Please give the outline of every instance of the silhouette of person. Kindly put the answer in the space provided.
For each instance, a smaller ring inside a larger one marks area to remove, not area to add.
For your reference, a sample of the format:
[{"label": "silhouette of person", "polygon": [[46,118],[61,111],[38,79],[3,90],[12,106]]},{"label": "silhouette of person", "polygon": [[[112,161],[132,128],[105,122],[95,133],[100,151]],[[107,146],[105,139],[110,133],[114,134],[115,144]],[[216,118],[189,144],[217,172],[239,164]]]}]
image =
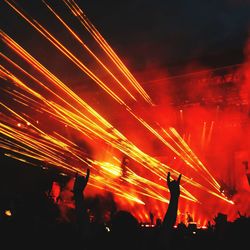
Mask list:
[{"label": "silhouette of person", "polygon": [[149,214],[151,226],[152,225],[154,224],[154,215],[151,210]]},{"label": "silhouette of person", "polygon": [[170,177],[170,172],[168,172],[167,177],[167,185],[170,192],[170,197],[169,204],[162,223],[161,230],[159,235],[160,239],[159,242],[161,248],[171,248],[172,239],[172,235],[177,216],[178,204],[180,193],[180,187],[181,173],[179,176],[177,180],[171,180]]},{"label": "silhouette of person", "polygon": [[75,202],[76,221],[77,229],[78,233],[82,234],[82,236],[85,236],[88,230],[89,226],[89,218],[86,206],[85,205],[83,192],[87,185],[89,179],[90,171],[88,168],[87,171],[86,177],[82,176],[77,173],[75,179],[72,192],[73,192],[73,198]]}]

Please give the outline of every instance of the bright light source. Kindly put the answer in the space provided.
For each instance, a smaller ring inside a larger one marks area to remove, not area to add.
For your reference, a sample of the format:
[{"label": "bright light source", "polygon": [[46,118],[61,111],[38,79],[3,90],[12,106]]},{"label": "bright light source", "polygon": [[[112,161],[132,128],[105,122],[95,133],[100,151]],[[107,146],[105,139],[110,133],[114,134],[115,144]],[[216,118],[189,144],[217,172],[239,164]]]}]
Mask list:
[{"label": "bright light source", "polygon": [[62,172],[58,173],[63,176],[67,176],[68,175]]},{"label": "bright light source", "polygon": [[12,214],[10,210],[5,210],[5,215],[10,217],[11,215],[12,217]]}]

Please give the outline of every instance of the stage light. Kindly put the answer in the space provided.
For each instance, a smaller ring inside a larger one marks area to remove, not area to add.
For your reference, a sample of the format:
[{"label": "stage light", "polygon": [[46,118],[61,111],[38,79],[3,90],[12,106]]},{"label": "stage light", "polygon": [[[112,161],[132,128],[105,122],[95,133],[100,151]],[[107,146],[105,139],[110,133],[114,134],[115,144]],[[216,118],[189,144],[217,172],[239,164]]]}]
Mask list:
[{"label": "stage light", "polygon": [[5,210],[5,212],[4,212],[6,216],[10,217],[11,216],[12,216],[11,210]]}]

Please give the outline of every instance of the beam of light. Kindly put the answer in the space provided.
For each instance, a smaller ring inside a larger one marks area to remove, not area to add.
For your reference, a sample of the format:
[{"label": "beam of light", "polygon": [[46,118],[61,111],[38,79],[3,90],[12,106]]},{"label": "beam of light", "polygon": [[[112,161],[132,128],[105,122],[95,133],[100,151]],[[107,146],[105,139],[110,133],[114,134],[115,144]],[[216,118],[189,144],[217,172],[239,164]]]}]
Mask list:
[{"label": "beam of light", "polygon": [[[15,129],[9,129],[0,125],[0,147],[11,153],[5,153],[6,156],[31,165],[40,165],[32,163],[32,160],[48,163],[51,167],[59,169],[72,175],[77,172],[84,175],[86,166],[92,169],[89,185],[105,191],[111,192],[116,196],[126,200],[127,204],[138,204],[143,206],[147,205],[147,198],[163,203],[168,203],[168,192],[165,180],[167,171],[171,171],[171,176],[177,177],[180,173],[171,167],[146,154],[138,148],[92,108],[54,75],[49,71],[11,38],[4,38],[4,33],[1,33],[1,38],[16,54],[22,58],[47,80],[40,80],[30,73],[6,56],[0,52],[1,57],[8,63],[24,75],[24,82],[19,79],[13,74],[1,66],[0,71],[0,77],[10,83],[4,93],[9,95],[8,103],[21,106],[25,109],[15,113],[10,110],[15,121]],[[78,132],[79,136],[89,140],[96,141],[107,144],[128,156],[143,168],[141,174],[129,171],[127,176],[119,176],[120,170],[118,166],[108,162],[89,159],[74,142],[56,131],[47,132],[42,129],[43,121],[25,112],[27,108],[32,109],[43,116],[47,115],[56,122],[56,126],[67,127],[72,131]],[[170,137],[164,137],[155,126],[151,126],[152,122],[147,122],[121,102],[128,112],[159,140],[195,171],[199,171],[209,184],[214,184],[210,176],[201,165],[197,156],[190,153],[188,147],[173,134],[169,132]],[[194,187],[223,200],[228,203],[233,204],[228,198],[199,183],[188,177],[183,175],[181,180],[185,183],[181,186],[181,198],[198,204],[202,202],[193,195]],[[48,31],[43,29],[40,24],[34,23],[46,36]],[[183,187],[186,183],[193,186],[188,190]],[[0,120],[6,125],[7,121],[1,115]],[[212,136],[213,126],[212,123],[210,129]],[[143,211],[141,216],[146,218]],[[61,44],[57,45],[63,50]],[[111,91],[118,96],[112,88]],[[19,92],[15,88],[21,88]],[[56,42],[48,35],[52,41]]]},{"label": "beam of light", "polygon": [[[46,141],[43,142],[43,144],[36,138],[33,140],[30,134],[26,134],[19,130],[16,130],[13,128],[0,123],[0,133],[5,135],[5,136],[9,137],[18,141],[18,144],[16,144],[7,140],[7,144],[5,139],[3,139],[5,142],[4,144],[0,144],[1,147],[12,152],[26,156],[30,158],[33,158],[37,160],[49,162],[49,163],[59,167],[67,170],[72,171],[83,172],[79,169],[65,163],[65,159],[61,159],[55,154],[61,153],[61,148],[59,152],[55,149],[55,145],[51,145],[54,147],[49,147]],[[134,196],[128,193],[123,190],[119,190],[119,188],[114,186],[114,184],[108,182],[103,179],[104,184],[110,188],[110,189],[115,191],[114,193],[141,204],[145,204],[141,200]],[[36,165],[32,163],[27,161],[27,160],[12,154],[4,154],[7,156],[20,161],[34,165]],[[95,180],[96,178],[100,182],[97,176],[91,174],[91,178]],[[45,147],[49,149],[49,151],[55,151],[49,154]],[[20,143],[24,143],[25,147],[21,147]],[[26,148],[29,147],[30,149]],[[15,136],[18,135],[18,137]],[[9,143],[9,148],[8,146]]]},{"label": "beam of light", "polygon": [[[144,196],[150,197],[157,200],[167,203],[170,202],[160,194],[153,191],[152,189],[152,185],[149,185],[150,187],[151,188],[146,188],[141,184],[145,184],[140,180],[142,179],[131,177],[133,176],[130,176],[126,178],[123,177],[119,180],[126,181],[123,183],[129,183],[125,185],[128,187],[128,184],[131,184],[137,187],[137,188],[133,190],[133,192]],[[108,162],[99,162],[95,160],[95,161],[91,162],[95,165],[98,165],[105,175],[110,175],[111,173],[112,178],[121,176],[121,168],[112,164]],[[144,191],[139,191],[138,189],[142,189]],[[166,187],[165,186],[164,190],[167,191]],[[150,183],[152,184],[154,182]],[[149,183],[147,183],[148,186]]]},{"label": "beam of light", "polygon": [[[185,157],[169,143],[153,128],[146,122],[144,120],[137,116],[131,111],[129,112],[142,124],[152,133],[162,142],[182,159],[186,164],[192,168],[194,168],[193,164],[188,160],[189,156],[187,153],[188,157],[188,158]],[[170,129],[172,132],[179,140],[192,155],[192,158],[197,162],[198,166],[199,166],[203,167],[201,169],[208,173],[209,177],[206,177],[205,178],[212,186],[216,188],[217,191],[219,191],[219,185],[213,177],[208,171],[198,158],[192,151],[190,148],[177,132],[175,129],[171,128]],[[210,182],[209,178],[211,177],[212,179]]]},{"label": "beam of light", "polygon": [[112,61],[123,74],[129,81],[132,85],[145,100],[147,102],[152,105],[153,105],[153,103],[150,97],[130,72],[120,59],[107,42],[95,27],[90,21],[84,13],[74,1],[62,0],[65,4],[73,14],[80,22],[85,28],[92,36],[99,45]]},{"label": "beam of light", "polygon": [[[73,167],[65,163],[65,159],[59,154],[62,151],[56,152],[54,144],[52,147],[47,144],[46,141],[38,141],[37,136],[35,139],[28,134],[22,133],[20,131],[8,126],[8,127],[4,126],[0,123],[0,133],[12,140],[18,140],[18,143],[12,142],[6,143],[6,141],[2,140],[1,147],[12,152],[16,153],[29,158],[44,162],[47,162],[70,172],[75,171]],[[18,133],[18,137],[16,136]]]},{"label": "beam of light", "polygon": [[[141,153],[139,150],[139,155],[134,155],[136,154],[131,155],[130,153],[130,156],[131,158],[137,160],[135,161],[141,162]],[[42,98],[43,101],[45,101],[44,98],[43,98],[38,94],[33,91],[30,92],[33,94],[35,93],[35,96],[41,98]],[[131,148],[131,145],[130,144],[125,147],[126,150],[125,151],[128,155],[128,152],[126,152],[129,147]],[[15,78],[13,78],[14,80],[20,84],[20,81],[16,81],[18,80]],[[119,148],[119,146],[113,144],[111,144],[117,148]],[[69,117],[73,117],[74,116],[71,112]],[[124,140],[125,143],[124,136],[121,138],[120,139]],[[100,137],[105,140],[107,140],[102,136]],[[92,133],[93,131],[96,135],[96,131],[92,130]],[[124,148],[120,149],[124,152]],[[77,120],[74,120],[75,123],[77,123]],[[25,84],[21,83],[22,86],[25,86],[23,85]],[[148,156],[145,157],[149,158]],[[132,147],[133,149],[133,146]]]},{"label": "beam of light", "polygon": [[[186,154],[191,160],[201,171],[198,171],[198,173],[202,175],[204,179],[208,181],[218,192],[220,187],[220,186],[211,174],[206,168],[204,165],[198,158],[187,144],[178,133],[174,128],[170,128],[170,131],[174,134],[181,144],[177,144],[179,148],[184,149],[182,148],[183,146],[186,151],[187,152],[184,151]],[[208,192],[213,195],[230,203],[232,202],[220,194],[216,193],[209,189],[203,186],[198,183],[194,183],[193,180],[191,183],[196,186],[202,189],[203,190]],[[194,169],[194,165],[189,162],[190,161],[185,160],[183,160],[189,164],[186,164],[190,166]],[[205,172],[207,175],[208,173],[209,179],[208,177],[201,174]],[[182,158],[181,154],[178,153],[179,157]],[[171,137],[171,138],[176,144],[176,141]],[[165,130],[166,134],[170,136]],[[190,183],[189,179],[188,181],[187,179],[186,181]],[[211,177],[212,183],[210,180]],[[204,170],[204,172],[203,171],[201,170]]]},{"label": "beam of light", "polygon": [[[38,158],[36,154],[35,156],[33,155],[27,154],[27,153],[23,155],[25,155],[31,157],[35,157],[37,159],[42,160],[41,157],[41,146],[40,144],[38,148],[40,149],[39,153],[39,157]],[[136,201],[142,204],[142,202],[141,202],[137,199],[128,194],[123,194],[123,196],[128,198],[128,199]],[[32,147],[34,145],[32,145],[29,143],[27,143],[27,141],[31,141],[30,140],[29,136],[27,139],[27,136],[24,140],[24,142],[26,142],[26,147],[27,145],[28,144],[28,146]],[[62,163],[57,157],[56,162]],[[47,159],[45,159],[51,163],[55,163],[50,160],[50,161]],[[22,142],[21,138],[16,138],[18,139],[18,140]],[[56,157],[53,156],[49,158],[53,159]],[[11,136],[10,135],[5,132],[5,135]],[[13,133],[15,134],[19,134],[19,137],[20,137],[20,132],[18,133]],[[43,153],[48,156],[47,154],[48,152]],[[33,150],[35,150],[34,146],[33,148]],[[5,131],[1,131],[2,133]],[[6,149],[10,149],[12,148],[8,148]],[[107,184],[106,182],[105,186]],[[36,145],[37,147],[37,144]]]},{"label": "beam of light", "polygon": [[[167,169],[172,169],[167,166],[167,167],[146,154],[144,154],[115,129],[95,111],[89,106],[72,91],[50,72],[5,34],[1,32],[2,40],[22,57],[55,85],[72,99],[82,106],[105,127],[111,130],[111,133],[104,129],[88,118],[78,118],[83,114],[78,111],[78,115],[73,115],[73,118],[69,118],[73,111],[68,111],[57,104],[50,101],[46,101],[45,98],[35,92],[31,88],[28,92],[41,100],[58,114],[62,121],[80,130],[81,132],[86,131],[90,134],[98,137],[120,150],[141,164],[153,173],[162,177],[160,173]],[[50,33],[34,20],[29,20],[40,32],[56,46],[63,51],[65,55],[70,56],[72,61],[78,62],[63,45],[53,37]],[[130,113],[153,134],[172,150],[180,156],[180,152],[171,145],[154,129],[142,119],[136,116],[130,109],[121,99],[117,99],[113,98],[125,106]],[[10,76],[7,74],[0,74],[4,80]],[[18,82],[16,78],[11,79],[15,81],[24,86],[20,81]],[[51,142],[58,143],[57,140],[53,141],[50,137]],[[160,165],[163,169],[156,169]],[[190,164],[185,158],[185,163]],[[144,164],[146,160],[149,164]],[[194,184],[192,180],[188,182]],[[42,84],[45,88],[47,87],[43,84]],[[25,88],[27,92],[27,87],[25,87]]]},{"label": "beam of light", "polygon": [[218,183],[207,169],[204,165],[198,158],[187,144],[178,133],[174,128],[170,128],[170,130],[179,140],[187,149],[194,158],[195,160],[196,158],[197,162],[202,169],[208,174],[213,182],[214,186],[218,191],[220,187],[220,185]]},{"label": "beam of light", "polygon": [[205,141],[206,131],[206,125],[207,125],[205,121],[203,124],[202,134],[201,139],[201,143],[202,149],[205,145]]},{"label": "beam of light", "polygon": [[183,120],[184,122],[183,117],[183,110],[181,108],[180,113],[180,122],[183,126]]},{"label": "beam of light", "polygon": [[[128,148],[132,149],[134,149],[129,152],[127,152],[128,155],[136,160],[140,163],[141,163],[141,159],[145,159],[146,157],[146,160],[152,163],[152,159],[148,156],[144,154],[143,155],[143,157],[140,156],[142,156],[142,152],[134,146],[129,142],[121,141],[124,144],[125,142],[125,150],[127,151]],[[12,76],[11,79],[23,87],[25,85],[21,81],[16,78],[17,77]],[[38,94],[36,92],[32,91],[31,93],[40,98],[45,102],[46,100],[43,98]],[[8,72],[2,71],[2,75],[3,73],[7,74],[5,75],[6,77],[11,76],[10,72]],[[106,137],[109,136],[110,138],[110,133],[108,133],[104,132],[102,128],[99,128],[99,132],[101,131],[105,133],[106,133]],[[119,143],[117,146],[115,143],[111,142],[111,144],[117,148],[121,147],[120,146]],[[75,115],[68,111],[69,113],[69,115],[68,116],[74,119],[74,117]],[[95,132],[99,137],[101,137],[95,130],[91,130],[91,132]],[[81,121],[81,119],[77,119],[74,122],[79,124],[79,120]],[[59,143],[53,139],[53,140],[50,138],[48,138],[54,142],[55,143]],[[54,108],[55,106],[58,110],[59,108],[59,106],[54,104]],[[106,142],[109,142],[107,138],[103,137],[101,138],[108,141]],[[124,145],[123,146],[120,150],[124,151]],[[13,114],[17,115],[21,120],[21,117],[15,113]],[[113,139],[111,138],[112,140],[116,140],[116,138],[114,136]],[[27,123],[27,120],[25,119],[22,120]],[[155,162],[157,161],[153,160],[154,163],[157,163]],[[87,128],[89,129],[89,125]],[[93,126],[96,127],[96,125]],[[122,139],[124,138],[119,138]]]},{"label": "beam of light", "polygon": [[[77,110],[68,102],[59,95],[54,92],[40,81],[23,69],[17,64],[7,57],[1,53],[0,54],[6,61],[7,61],[23,73],[31,79],[36,83],[43,87],[58,98],[59,99],[69,106],[72,107],[75,111],[80,112]],[[27,95],[23,95],[23,94],[19,92],[14,96],[17,96],[23,100],[26,101],[32,102],[41,106],[41,104],[42,103],[39,103],[33,99],[29,98]],[[34,92],[24,84],[19,81],[18,84],[25,90],[32,94],[34,94]],[[47,108],[46,110],[46,106],[42,106],[40,109],[51,114],[51,115],[55,116],[55,114],[50,112]],[[49,105],[49,103],[47,103],[46,99],[37,93],[36,92],[36,97],[39,97],[41,100]],[[75,129],[79,129],[78,128],[75,124],[76,123],[71,123],[71,126],[75,128]],[[80,131],[87,136],[88,136],[84,131]],[[12,90],[11,96],[12,95],[14,95]],[[10,76],[10,73],[7,75]],[[5,71],[6,72],[7,72],[6,68]],[[55,111],[57,112],[58,111],[54,110]],[[58,120],[61,121],[61,119]],[[22,97],[19,96],[21,95]]]},{"label": "beam of light", "polygon": [[[160,185],[141,176],[140,176],[130,169],[129,170],[131,173],[130,178],[132,178],[141,182],[147,185],[149,185],[153,187],[155,187],[160,190],[166,191],[166,186],[164,186]],[[184,198],[190,200],[194,202],[198,202],[198,200],[193,196],[189,193],[186,195],[188,196],[186,196],[182,194],[181,193],[181,197],[186,197]],[[181,184],[181,189],[183,192],[184,193],[188,193],[186,192],[185,191],[185,190],[182,186]]]},{"label": "beam of light", "polygon": [[[68,90],[64,84],[51,73],[45,68],[41,65],[32,57],[25,51],[21,49],[20,48],[14,41],[10,40],[7,41],[9,41],[16,46],[14,47],[19,49],[17,50],[20,51],[23,55],[27,56],[24,58],[28,58],[28,61],[31,61],[35,66],[35,68],[39,69],[44,75],[56,85],[59,86],[65,93],[65,89],[67,89]],[[124,147],[120,148],[120,145],[117,145],[113,143],[110,143],[114,146],[129,155],[127,151],[128,146],[130,147],[130,145],[129,145],[124,149]],[[142,155],[140,154],[135,157],[135,154],[131,155],[130,153],[130,157],[133,159],[135,159],[138,161],[138,158]],[[92,111],[94,110],[88,106],[88,111],[90,110],[93,115],[93,112],[95,117],[97,113]],[[75,99],[82,104],[82,100],[79,99],[81,98],[75,98],[76,95],[74,95],[74,99]],[[151,127],[147,126],[153,133],[158,135]],[[36,93],[35,96],[41,98],[41,96]],[[146,124],[141,118],[140,121],[144,124]],[[121,140],[125,141],[124,138],[126,137],[122,136]],[[28,90],[33,94],[34,94],[34,91],[32,90]],[[113,127],[108,124],[113,130],[114,131],[118,132],[117,131],[113,129]],[[84,102],[85,109],[87,104],[85,103]],[[102,117],[101,119],[102,123],[104,119]],[[118,133],[119,137],[122,134]],[[102,139],[104,139],[104,138],[105,137],[101,136]],[[164,141],[166,145],[166,143],[169,145],[166,141]],[[162,140],[162,138],[158,136],[161,140]],[[140,160],[139,160],[140,163],[142,161]],[[98,117],[99,118],[100,118],[99,114]],[[105,123],[107,124],[106,120]],[[69,91],[66,92],[69,93]],[[107,139],[104,140],[108,141],[107,140]],[[152,163],[152,162],[153,161],[149,162]],[[156,172],[154,171],[153,171],[154,173]],[[190,183],[192,183],[191,180]],[[57,109],[58,111],[58,106]]]},{"label": "beam of light", "polygon": [[[130,199],[132,197],[126,197]],[[25,119],[24,121],[26,121]],[[158,197],[157,199],[159,199]]]},{"label": "beam of light", "polygon": [[[82,104],[82,100],[72,91],[64,84],[50,72],[35,59],[29,54],[20,46],[16,43],[9,37],[3,32],[1,32],[1,34],[3,41],[7,43],[6,44],[11,46],[15,51],[23,57],[29,62],[31,62],[32,66],[33,66],[46,76],[51,81],[56,85],[60,87],[63,91],[67,90],[67,94],[69,94],[69,90],[72,97]],[[152,133],[179,156],[189,165],[191,164],[188,161],[182,157],[180,153],[176,150],[167,142],[149,125],[142,119],[137,116],[127,107],[126,109],[142,124]],[[86,106],[86,103],[83,104]]]},{"label": "beam of light", "polygon": [[[186,153],[185,149],[182,144],[178,144],[180,143],[174,139],[164,128],[161,128],[162,130],[174,143],[181,151],[179,151],[175,150],[178,152],[178,156],[182,159],[183,159],[183,161],[187,163],[187,165],[196,171],[198,171],[198,169],[194,167],[196,166],[192,164],[196,163],[195,162],[193,158],[188,154]],[[183,156],[183,152],[184,153],[186,157]]]},{"label": "beam of light", "polygon": [[[28,62],[32,66],[36,69],[43,75],[61,91],[65,94],[70,97],[72,101],[76,101],[79,104],[91,114],[99,120],[107,127],[114,130],[112,131],[114,132],[118,132],[103,118],[92,108],[85,102],[79,97],[69,88],[61,81],[47,69],[42,65],[26,51],[19,45],[9,37],[2,31],[1,30],[0,34],[3,41],[9,46],[20,56]],[[59,98],[63,101],[63,98],[55,93],[56,92],[52,91],[46,86],[40,82],[38,83],[47,90],[52,92],[55,96]],[[34,95],[38,98],[41,98],[41,95],[29,88],[29,92]],[[78,110],[72,105],[68,102],[66,102],[68,106],[69,104],[71,108],[72,108],[79,113],[81,112]],[[24,84],[20,84],[23,86],[24,88]],[[27,88],[25,85],[25,89],[27,90]]]},{"label": "beam of light", "polygon": [[212,120],[211,124],[208,135],[207,141],[207,145],[209,145],[211,141],[213,131],[214,125],[215,122],[213,121]]},{"label": "beam of light", "polygon": [[184,145],[183,140],[184,142],[183,138],[180,142],[180,135],[177,137],[178,141],[177,141],[164,129],[162,129],[165,134],[179,147],[188,159],[190,164],[188,165],[190,166],[201,176],[209,183],[214,187],[214,183],[212,182],[211,181],[209,176],[204,175],[204,173],[200,167],[200,163],[199,161],[197,162],[198,157],[197,157],[186,143]]},{"label": "beam of light", "polygon": [[106,72],[108,72],[111,76],[119,85],[133,100],[137,101],[136,99],[121,82],[111,71],[95,54],[82,40],[72,28],[70,28],[70,26],[53,10],[51,6],[44,1],[43,2],[46,6],[52,13],[61,23],[69,32],[81,45],[100,65],[104,68]]},{"label": "beam of light", "polygon": [[87,75],[95,82],[106,92],[121,105],[127,106],[125,102],[116,94],[99,78],[84,64],[59,41],[50,33],[40,24],[35,20],[33,18],[32,20],[29,18],[12,4],[7,0],[3,0],[7,3],[26,21],[42,35],[52,44],[64,55],[70,60],[80,69]]}]

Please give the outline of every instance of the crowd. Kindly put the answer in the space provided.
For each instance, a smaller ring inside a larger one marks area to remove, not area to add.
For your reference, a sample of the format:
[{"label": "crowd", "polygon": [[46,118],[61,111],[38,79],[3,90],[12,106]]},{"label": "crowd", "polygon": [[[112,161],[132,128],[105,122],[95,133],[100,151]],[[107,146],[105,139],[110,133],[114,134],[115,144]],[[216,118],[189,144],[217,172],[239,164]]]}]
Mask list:
[{"label": "crowd", "polygon": [[180,191],[181,174],[177,180],[171,177],[171,173],[167,173],[166,184],[170,192],[170,202],[167,208],[162,222],[158,222],[152,227],[142,227],[134,216],[127,211],[117,211],[112,214],[109,221],[91,220],[89,214],[84,196],[84,191],[88,183],[89,176],[91,175],[90,170],[87,170],[86,176],[78,175],[75,176],[73,188],[72,192],[75,206],[71,210],[70,220],[66,221],[61,219],[61,213],[57,203],[49,194],[47,188],[41,185],[34,194],[30,193],[26,196],[17,194],[10,199],[6,199],[1,191],[1,212],[0,219],[1,239],[2,249],[21,248],[29,248],[36,249],[40,247],[48,249],[63,249],[65,248],[90,249],[174,249],[249,249],[250,218],[239,214],[238,218],[233,222],[229,222],[225,216],[218,214],[214,219],[214,224],[210,225],[205,229],[202,229],[181,223],[176,226],[176,221]]}]

